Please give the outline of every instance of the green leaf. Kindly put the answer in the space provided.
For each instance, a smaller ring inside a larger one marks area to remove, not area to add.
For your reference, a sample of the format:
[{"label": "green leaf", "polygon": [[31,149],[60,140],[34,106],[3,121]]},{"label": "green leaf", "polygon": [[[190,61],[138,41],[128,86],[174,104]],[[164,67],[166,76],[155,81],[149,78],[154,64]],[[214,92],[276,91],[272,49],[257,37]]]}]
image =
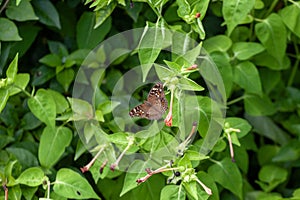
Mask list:
[{"label": "green leaf", "polygon": [[293,4],[289,6],[287,6],[280,10],[279,14],[280,14],[282,20],[287,27],[299,38],[300,38],[300,3],[298,2],[293,2]]},{"label": "green leaf", "polygon": [[23,73],[19,73],[21,74],[17,74],[16,77],[15,81],[12,87],[9,88],[9,95],[11,96],[16,94],[20,92],[25,89],[28,84],[30,80],[30,75],[26,73],[27,74]]},{"label": "green leaf", "polygon": [[252,93],[262,96],[262,88],[258,71],[255,65],[252,63],[248,61],[244,61],[246,62],[239,63],[234,69],[234,82],[240,86],[242,88],[248,93]]},{"label": "green leaf", "polygon": [[187,0],[178,0],[176,1],[178,5],[178,7],[177,12],[178,16],[184,19],[186,16],[190,14],[191,10],[190,6]]},{"label": "green leaf", "polygon": [[32,85],[34,86],[38,86],[43,84],[48,81],[56,75],[55,72],[55,70],[53,68],[47,67],[45,65],[41,65],[43,66],[37,68],[36,71],[34,78],[33,76]]},{"label": "green leaf", "polygon": [[234,42],[249,42],[249,38],[252,32],[251,31],[248,27],[244,26],[239,26],[235,28],[230,36],[231,40]]},{"label": "green leaf", "polygon": [[19,147],[9,147],[5,149],[7,150],[7,151],[15,156],[20,164],[22,165],[22,169],[25,169],[30,167],[37,166],[39,165],[38,161],[35,155],[27,149]]},{"label": "green leaf", "polygon": [[[197,176],[201,182],[202,182],[212,190],[212,195],[207,199],[212,200],[219,200],[219,195],[218,188],[212,176],[211,176],[203,171],[201,171],[197,173]],[[207,195],[206,192],[205,195]]]},{"label": "green leaf", "polygon": [[86,179],[81,176],[77,173],[71,170],[66,168],[61,168],[57,173],[56,178],[53,189],[55,193],[59,195],[67,198],[76,199],[88,199],[92,198],[96,199],[100,199],[94,191]]},{"label": "green leaf", "polygon": [[44,176],[44,172],[38,167],[31,167],[33,168],[29,168],[22,172],[20,176],[16,179],[16,182],[22,184],[27,185],[31,187],[33,187],[38,186],[43,184]]},{"label": "green leaf", "polygon": [[230,59],[228,54],[225,52],[213,52],[215,53],[211,53],[210,56],[218,68],[222,77],[226,92],[226,97],[229,98],[232,90],[233,82],[233,72],[232,67],[230,63]]},{"label": "green leaf", "polygon": [[203,155],[205,154],[201,154],[200,152],[192,150],[186,150],[185,152],[185,156],[186,155],[188,159],[192,161],[193,160],[201,161],[202,160],[207,159],[210,157]]},{"label": "green leaf", "polygon": [[264,95],[261,97],[256,95],[248,94],[247,94],[244,99],[245,109],[248,114],[255,116],[267,115],[271,115],[275,113],[276,112],[276,108],[268,96]]},{"label": "green leaf", "polygon": [[255,27],[255,32],[258,38],[264,46],[269,54],[279,62],[282,62],[285,54],[287,45],[286,42],[287,34],[286,29],[280,17],[276,14],[272,13],[270,16],[261,22],[256,24]]},{"label": "green leaf", "polygon": [[16,185],[16,186],[9,188],[8,197],[9,200],[17,200],[21,199],[22,193],[20,186],[21,185]]},{"label": "green leaf", "polygon": [[238,42],[233,44],[232,49],[233,52],[235,57],[240,60],[246,60],[259,53],[263,52],[265,49],[260,43],[250,42]]},{"label": "green leaf", "polygon": [[234,152],[235,156],[234,157],[235,161],[238,166],[242,171],[242,172],[246,174],[248,173],[249,163],[249,157],[248,153],[244,147],[245,146],[242,145],[238,146],[234,146]]},{"label": "green leaf", "polygon": [[197,189],[197,184],[199,184],[195,181],[190,181],[192,182],[183,182],[182,184],[188,195],[189,196],[193,197],[191,198],[197,200],[198,200],[198,195],[199,191]]},{"label": "green leaf", "polygon": [[230,128],[238,129],[241,131],[237,133],[238,138],[241,138],[248,134],[252,127],[251,126],[245,119],[234,117],[229,117],[225,119],[225,123],[228,123]]},{"label": "green leaf", "polygon": [[46,25],[58,28],[59,29],[61,29],[60,18],[59,20],[59,15],[55,7],[50,0],[32,0],[31,2],[34,8],[35,12],[38,17],[40,22]]},{"label": "green leaf", "polygon": [[300,157],[300,150],[299,148],[300,142],[296,140],[290,140],[286,145],[282,146],[278,152],[274,157],[272,160],[274,162],[284,162],[297,161]]},{"label": "green leaf", "polygon": [[16,26],[13,22],[5,18],[0,18],[0,41],[19,41],[23,39],[19,36],[17,27]]},{"label": "green leaf", "polygon": [[224,158],[222,161],[212,165],[208,170],[208,174],[212,176],[217,183],[218,183],[241,199],[242,199],[242,177],[240,172],[237,166],[228,158]]},{"label": "green leaf", "polygon": [[286,144],[290,139],[289,134],[288,134],[278,127],[270,118],[261,116],[260,117],[256,117],[248,115],[246,115],[246,118],[250,123],[256,131],[258,133],[263,136],[268,138],[272,140],[276,143],[278,143],[282,145]]},{"label": "green leaf", "polygon": [[79,99],[72,98],[68,98],[68,100],[71,106],[73,113],[73,115],[72,120],[76,120],[74,121],[81,120],[92,119],[94,115],[93,111],[93,107],[86,101]]},{"label": "green leaf", "polygon": [[31,111],[36,117],[47,125],[53,128],[55,127],[56,107],[55,102],[51,94],[49,94],[46,90],[42,89],[39,89],[34,97],[31,97],[28,101],[28,105]]},{"label": "green leaf", "polygon": [[69,91],[68,90],[71,84],[74,80],[75,74],[74,70],[71,68],[67,68],[69,69],[66,69],[62,71],[58,74],[57,74],[56,78],[58,82],[62,85],[65,91]]},{"label": "green leaf", "polygon": [[254,56],[253,59],[253,63],[254,63],[258,66],[264,66],[270,69],[275,70],[279,70],[288,69],[290,66],[290,61],[288,56],[286,55],[285,54],[282,60],[274,59],[274,57],[269,54],[269,53],[265,51],[259,54]]},{"label": "green leaf", "polygon": [[155,64],[154,63],[155,70],[160,80],[166,80],[168,78],[172,77],[176,75],[175,71],[161,65]]},{"label": "green leaf", "polygon": [[195,63],[197,60],[200,54],[202,47],[202,43],[199,43],[193,48],[192,49],[185,52],[181,55],[177,57],[176,58],[174,62],[178,63],[177,64],[182,66],[183,68],[188,67]]},{"label": "green leaf", "polygon": [[149,71],[160,53],[162,48],[163,48],[163,44],[165,39],[165,35],[164,22],[160,21],[161,22],[157,22],[154,26],[149,23],[148,22],[144,30],[138,49],[138,54],[140,62],[142,66],[142,72],[143,76],[142,78],[143,82],[145,81]]},{"label": "green leaf", "polygon": [[260,78],[260,79],[262,83],[263,91],[267,94],[269,94],[274,88],[275,90],[276,85],[281,81],[281,72],[272,70],[265,68],[259,70]]},{"label": "green leaf", "polygon": [[84,12],[80,18],[77,24],[76,31],[77,29],[77,44],[79,48],[84,49],[84,48],[89,49],[94,49],[104,38],[108,33],[110,30],[112,25],[112,21],[111,18],[109,18],[97,28],[94,28],[95,20],[95,14],[92,12]]},{"label": "green leaf", "polygon": [[68,110],[69,106],[68,102],[64,96],[60,93],[56,91],[49,89],[47,90],[49,94],[51,94],[55,102],[56,106],[56,110],[57,114],[63,113],[67,108]]},{"label": "green leaf", "polygon": [[90,52],[90,50],[86,49],[79,49],[75,51],[70,54],[66,59],[69,60],[76,61],[74,62],[78,65],[81,65],[83,61],[87,58]]},{"label": "green leaf", "polygon": [[182,184],[178,185],[168,185],[163,188],[161,192],[160,199],[161,200],[166,200],[164,199],[173,200],[182,200],[186,199],[186,195],[185,191],[182,186]]},{"label": "green leaf", "polygon": [[[32,187],[24,185],[19,186],[21,187],[22,193],[22,197],[23,195],[26,200],[30,200],[34,198],[34,196],[38,189],[38,187]],[[42,200],[40,197],[39,200]],[[48,199],[46,200],[50,200],[52,199]]]},{"label": "green leaf", "polygon": [[14,83],[17,73],[18,69],[18,55],[17,53],[14,59],[10,64],[6,72],[7,79],[7,83],[9,84]]},{"label": "green leaf", "polygon": [[62,60],[58,55],[54,54],[49,54],[39,59],[39,62],[48,66],[53,67],[57,67],[61,65],[62,65]]},{"label": "green leaf", "polygon": [[96,20],[95,23],[94,28],[96,29],[104,23],[111,14],[114,10],[117,4],[113,2],[111,3],[106,7],[99,10],[95,11],[95,16],[96,14],[95,19]]},{"label": "green leaf", "polygon": [[126,6],[126,11],[129,16],[135,21],[133,22],[137,22],[139,16],[141,11],[142,11],[143,5],[142,3],[136,2],[135,1],[133,8],[130,7],[130,3],[127,3]]},{"label": "green leaf", "polygon": [[182,76],[179,80],[178,84],[178,88],[182,90],[195,91],[203,91],[204,89],[203,87],[199,85],[194,81],[191,79],[183,77]]},{"label": "green leaf", "polygon": [[29,0],[22,0],[19,5],[16,5],[15,1],[10,1],[10,3],[6,10],[6,13],[7,17],[13,20],[19,21],[38,20],[38,18],[35,14],[33,8],[30,3]]},{"label": "green leaf", "polygon": [[255,0],[224,0],[223,3],[222,11],[223,13],[225,22],[228,28],[228,35],[230,35],[233,30],[238,24],[242,23],[245,18],[246,18],[248,13],[252,10],[254,6]]},{"label": "green leaf", "polygon": [[[129,191],[137,187],[138,187],[138,185],[136,181],[140,178],[141,178],[147,174],[145,170],[147,168],[146,163],[141,160],[134,160],[129,167],[128,170],[130,173],[126,173],[122,190],[120,194],[120,196],[122,196]],[[135,172],[136,173],[131,173],[133,172]]]},{"label": "green leaf", "polygon": [[216,35],[218,36],[211,37],[203,42],[203,46],[205,50],[209,53],[211,53],[217,51],[225,52],[231,47],[232,43],[231,39],[228,36],[224,35]]},{"label": "green leaf", "polygon": [[25,130],[32,130],[36,128],[42,124],[42,122],[35,117],[32,112],[27,112],[23,117],[21,120],[21,126],[22,124],[21,128]]},{"label": "green leaf", "polygon": [[1,134],[0,137],[0,149],[2,149],[8,144],[16,140],[13,138],[13,137]]},{"label": "green leaf", "polygon": [[[258,150],[257,155],[258,161],[261,167],[262,166],[268,164],[269,164],[273,163],[272,159],[273,159],[276,154],[277,154],[280,149],[280,147],[275,145],[264,145]],[[287,154],[283,155],[286,156],[286,155]]]},{"label": "green leaf", "polygon": [[283,182],[287,179],[288,173],[286,169],[273,165],[268,165],[262,167],[259,172],[258,177],[260,181],[256,181],[261,187],[265,192],[269,192],[279,185],[279,184]]},{"label": "green leaf", "polygon": [[62,42],[48,40],[47,42],[49,47],[49,49],[52,54],[56,54],[57,55],[61,58],[67,57],[68,55],[68,50],[65,44],[61,43]]},{"label": "green leaf", "polygon": [[38,157],[40,162],[43,167],[50,168],[58,161],[64,152],[66,147],[69,146],[70,143],[72,139],[72,132],[69,128],[63,127],[55,127],[55,128],[47,126],[44,130],[41,137],[40,141]]}]

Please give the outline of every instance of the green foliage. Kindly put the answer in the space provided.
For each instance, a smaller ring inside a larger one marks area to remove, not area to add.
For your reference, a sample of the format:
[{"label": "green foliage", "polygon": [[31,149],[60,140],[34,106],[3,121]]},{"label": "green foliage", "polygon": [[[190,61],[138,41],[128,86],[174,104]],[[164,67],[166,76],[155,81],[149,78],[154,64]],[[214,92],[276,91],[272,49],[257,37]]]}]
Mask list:
[{"label": "green foliage", "polygon": [[[0,113],[0,165],[1,199],[196,199],[241,199],[300,199],[300,193],[298,177],[300,152],[300,83],[299,79],[300,41],[300,3],[295,1],[243,0],[210,1],[206,0],[94,0],[78,1],[3,0],[0,4]],[[128,113],[130,109],[147,99],[148,88],[140,86],[155,82],[164,83],[164,93],[168,102],[168,113],[163,115],[164,121],[129,118]],[[133,34],[128,31],[135,28]]]}]

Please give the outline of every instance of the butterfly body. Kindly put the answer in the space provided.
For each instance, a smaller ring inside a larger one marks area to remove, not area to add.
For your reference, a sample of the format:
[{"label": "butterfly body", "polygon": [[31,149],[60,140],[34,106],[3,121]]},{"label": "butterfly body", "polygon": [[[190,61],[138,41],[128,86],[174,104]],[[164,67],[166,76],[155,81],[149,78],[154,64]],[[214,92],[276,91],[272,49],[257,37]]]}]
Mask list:
[{"label": "butterfly body", "polygon": [[129,114],[132,117],[136,117],[145,118],[151,120],[159,120],[168,108],[168,103],[164,93],[163,86],[161,83],[156,83],[150,91],[148,95],[147,100],[142,104],[137,106],[130,111]]}]

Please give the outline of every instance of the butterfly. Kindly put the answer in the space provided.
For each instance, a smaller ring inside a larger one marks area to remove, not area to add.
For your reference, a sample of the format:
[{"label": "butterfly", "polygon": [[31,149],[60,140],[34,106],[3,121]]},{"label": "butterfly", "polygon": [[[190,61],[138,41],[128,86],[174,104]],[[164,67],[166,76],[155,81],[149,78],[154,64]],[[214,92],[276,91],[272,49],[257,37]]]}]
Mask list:
[{"label": "butterfly", "polygon": [[130,111],[129,114],[132,117],[136,117],[145,118],[151,120],[159,120],[168,108],[168,103],[164,93],[163,87],[162,83],[156,83],[152,88],[149,93],[147,99],[148,100],[145,100],[143,104],[137,106]]}]

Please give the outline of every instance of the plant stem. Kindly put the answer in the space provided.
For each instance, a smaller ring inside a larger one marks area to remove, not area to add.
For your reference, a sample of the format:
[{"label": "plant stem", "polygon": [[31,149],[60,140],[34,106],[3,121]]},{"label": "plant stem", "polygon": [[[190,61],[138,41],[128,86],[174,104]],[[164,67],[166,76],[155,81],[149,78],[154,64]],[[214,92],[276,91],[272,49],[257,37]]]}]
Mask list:
[{"label": "plant stem", "polygon": [[9,2],[9,0],[6,0],[0,10],[0,15],[6,7]]},{"label": "plant stem", "polygon": [[297,59],[296,60],[294,65],[290,76],[288,82],[287,86],[291,86],[293,84],[294,78],[295,78],[299,63],[300,59],[298,44],[297,46],[296,42],[293,42],[294,46]]},{"label": "plant stem", "polygon": [[277,5],[278,1],[279,0],[274,0],[271,5],[270,7],[266,13],[266,17],[268,17],[275,7]]},{"label": "plant stem", "polygon": [[244,99],[244,96],[240,96],[242,97],[239,97],[235,99],[228,102],[227,105],[230,105],[235,103]]}]

